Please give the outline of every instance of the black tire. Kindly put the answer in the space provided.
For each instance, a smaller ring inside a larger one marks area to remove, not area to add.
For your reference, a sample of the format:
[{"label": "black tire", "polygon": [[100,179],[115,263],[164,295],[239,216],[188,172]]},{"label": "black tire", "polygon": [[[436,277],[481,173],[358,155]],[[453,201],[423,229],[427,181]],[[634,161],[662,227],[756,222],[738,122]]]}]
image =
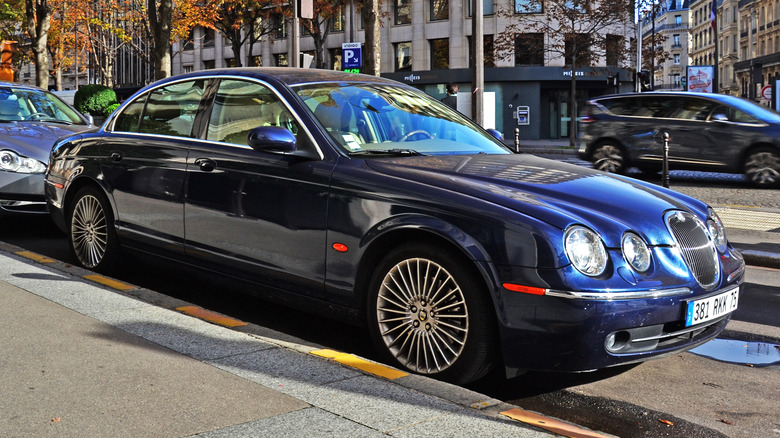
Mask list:
[{"label": "black tire", "polygon": [[437,247],[421,244],[406,244],[392,251],[382,259],[372,277],[368,305],[369,330],[374,343],[390,364],[404,370],[459,384],[471,382],[485,375],[496,362],[497,340],[495,312],[483,283],[466,262]]},{"label": "black tire", "polygon": [[617,173],[621,174],[625,172],[626,168],[626,162],[623,149],[619,145],[609,142],[598,144],[594,149],[592,156],[593,167],[596,169],[612,173]]},{"label": "black tire", "polygon": [[106,196],[99,189],[89,186],[79,189],[68,209],[68,233],[69,241],[73,255],[83,267],[99,272],[107,273],[111,271],[119,252],[113,214]]},{"label": "black tire", "polygon": [[754,186],[765,188],[776,188],[780,186],[780,156],[776,150],[765,147],[760,147],[749,152],[745,160],[743,167],[745,175]]}]

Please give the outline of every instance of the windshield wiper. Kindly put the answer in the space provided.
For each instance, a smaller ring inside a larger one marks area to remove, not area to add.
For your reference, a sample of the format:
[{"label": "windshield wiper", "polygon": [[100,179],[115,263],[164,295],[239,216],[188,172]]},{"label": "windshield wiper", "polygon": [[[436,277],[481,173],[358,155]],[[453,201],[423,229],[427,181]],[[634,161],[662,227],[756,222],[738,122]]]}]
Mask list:
[{"label": "windshield wiper", "polygon": [[427,155],[412,149],[407,149],[395,148],[393,149],[371,149],[356,151],[349,153],[350,156],[361,156],[378,155],[401,156],[422,156]]},{"label": "windshield wiper", "polygon": [[39,118],[29,119],[29,121],[40,122],[51,123],[69,125],[73,125],[73,122],[71,121],[64,120],[55,118],[45,117],[41,117]]}]

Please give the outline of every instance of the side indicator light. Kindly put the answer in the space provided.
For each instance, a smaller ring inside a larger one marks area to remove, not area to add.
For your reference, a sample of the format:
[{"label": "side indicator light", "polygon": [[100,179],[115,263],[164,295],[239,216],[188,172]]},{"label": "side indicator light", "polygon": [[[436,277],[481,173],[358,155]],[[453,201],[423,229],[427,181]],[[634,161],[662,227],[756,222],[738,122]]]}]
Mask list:
[{"label": "side indicator light", "polygon": [[506,289],[515,292],[525,293],[535,295],[544,295],[550,290],[543,288],[533,287],[527,286],[508,283],[504,283],[503,286]]},{"label": "side indicator light", "polygon": [[341,243],[334,243],[332,246],[334,250],[338,251],[339,252],[346,252],[348,251],[348,247],[345,245]]}]

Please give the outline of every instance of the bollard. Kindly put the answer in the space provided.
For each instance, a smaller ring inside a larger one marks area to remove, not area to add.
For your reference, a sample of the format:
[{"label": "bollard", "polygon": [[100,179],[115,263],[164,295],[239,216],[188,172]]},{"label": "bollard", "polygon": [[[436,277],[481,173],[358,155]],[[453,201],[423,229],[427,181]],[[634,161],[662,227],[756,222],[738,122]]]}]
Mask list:
[{"label": "bollard", "polygon": [[519,135],[520,130],[516,127],[514,130],[514,138],[515,152],[518,153],[520,152]]},{"label": "bollard", "polygon": [[669,188],[669,146],[670,136],[668,132],[664,131],[663,134],[663,140],[664,144],[663,153],[663,161],[662,180],[662,184],[664,188]]}]

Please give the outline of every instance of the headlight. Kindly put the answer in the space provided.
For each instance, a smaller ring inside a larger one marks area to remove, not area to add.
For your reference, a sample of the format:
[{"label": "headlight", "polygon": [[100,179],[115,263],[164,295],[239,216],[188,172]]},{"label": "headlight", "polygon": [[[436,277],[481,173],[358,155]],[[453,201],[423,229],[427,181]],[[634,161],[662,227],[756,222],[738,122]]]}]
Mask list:
[{"label": "headlight", "polygon": [[725,228],[720,218],[712,208],[709,208],[708,214],[709,218],[707,222],[708,230],[718,251],[721,253],[725,253],[727,246],[727,239],[725,233]]},{"label": "headlight", "polygon": [[640,273],[644,273],[649,269],[651,260],[651,254],[645,242],[636,234],[629,232],[624,235],[622,241],[622,253],[627,263],[636,271]]},{"label": "headlight", "polygon": [[572,226],[566,232],[564,238],[565,251],[569,259],[575,268],[582,273],[589,276],[596,276],[600,275],[605,271],[607,264],[607,252],[599,235],[593,231],[582,226]]},{"label": "headlight", "polygon": [[21,173],[43,173],[46,169],[44,164],[34,159],[21,156],[10,150],[2,150],[0,153],[0,170]]}]

